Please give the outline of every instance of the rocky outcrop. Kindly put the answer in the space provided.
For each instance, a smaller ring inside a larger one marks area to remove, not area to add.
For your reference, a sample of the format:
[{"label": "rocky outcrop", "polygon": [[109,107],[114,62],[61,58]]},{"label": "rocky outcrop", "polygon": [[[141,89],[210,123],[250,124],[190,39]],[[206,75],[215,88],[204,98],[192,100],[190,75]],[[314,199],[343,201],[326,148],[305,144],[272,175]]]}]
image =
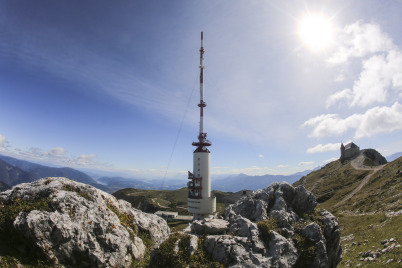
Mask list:
[{"label": "rocky outcrop", "polygon": [[65,178],[45,178],[34,182],[17,185],[13,189],[0,193],[1,216],[5,215],[9,217],[0,221],[0,231],[3,235],[7,231],[12,232],[13,242],[13,247],[19,250],[22,255],[35,252],[54,264],[59,264],[84,267],[129,267],[134,260],[141,259],[144,255],[147,247],[157,246],[165,240],[170,234],[169,228],[164,220],[156,215],[144,213],[131,207],[128,202],[121,200],[91,186],[73,181]]},{"label": "rocky outcrop", "polygon": [[379,165],[383,165],[387,163],[387,161],[379,152],[374,149],[364,149],[366,150],[362,150],[362,154],[368,159],[366,161],[368,165],[372,165],[376,166]]},{"label": "rocky outcrop", "polygon": [[[220,222],[220,226],[228,226],[229,231],[224,235],[207,235],[204,244],[206,250],[214,259],[229,267],[336,267],[341,259],[340,233],[338,221],[332,214],[325,210],[318,211],[316,207],[317,203],[313,194],[301,186],[295,188],[284,181],[283,183],[274,183],[264,189],[255,191],[250,195],[227,207],[225,211],[225,220],[227,224]],[[201,221],[195,221],[191,230],[207,230],[213,221],[208,219]]]},{"label": "rocky outcrop", "polygon": [[197,234],[201,235],[208,234],[225,234],[229,229],[229,224],[227,221],[220,219],[216,219],[208,218],[202,221],[194,221],[192,225],[191,226],[191,232]]}]

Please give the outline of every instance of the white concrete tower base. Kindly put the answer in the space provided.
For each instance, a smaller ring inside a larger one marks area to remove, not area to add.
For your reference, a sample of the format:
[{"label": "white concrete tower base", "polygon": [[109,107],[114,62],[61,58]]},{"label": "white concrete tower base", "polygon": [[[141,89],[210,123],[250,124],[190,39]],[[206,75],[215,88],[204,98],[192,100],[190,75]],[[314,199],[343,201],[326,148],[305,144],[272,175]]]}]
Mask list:
[{"label": "white concrete tower base", "polygon": [[215,212],[216,212],[216,197],[211,197],[211,184],[210,169],[211,155],[209,151],[202,152],[193,152],[193,175],[197,178],[201,178],[199,181],[195,179],[194,185],[195,191],[198,191],[201,198],[188,198],[188,211],[194,214],[194,219],[199,218],[204,218]]}]

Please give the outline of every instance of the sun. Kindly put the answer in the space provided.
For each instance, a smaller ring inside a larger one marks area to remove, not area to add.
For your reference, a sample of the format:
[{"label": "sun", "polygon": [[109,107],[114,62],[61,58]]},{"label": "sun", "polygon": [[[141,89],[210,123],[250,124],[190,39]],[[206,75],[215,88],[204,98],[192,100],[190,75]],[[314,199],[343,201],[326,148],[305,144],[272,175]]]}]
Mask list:
[{"label": "sun", "polygon": [[298,35],[302,42],[304,46],[305,46],[314,52],[319,52],[324,50],[330,46],[333,40],[333,33],[334,29],[329,18],[328,18],[322,14],[308,14],[299,21],[298,26]]}]

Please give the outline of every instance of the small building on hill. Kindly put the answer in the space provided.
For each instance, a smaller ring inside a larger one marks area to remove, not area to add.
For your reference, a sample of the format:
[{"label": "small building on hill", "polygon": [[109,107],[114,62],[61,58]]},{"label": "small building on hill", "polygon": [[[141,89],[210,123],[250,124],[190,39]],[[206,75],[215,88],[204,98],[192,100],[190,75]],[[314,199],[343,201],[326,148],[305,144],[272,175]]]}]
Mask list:
[{"label": "small building on hill", "polygon": [[341,150],[341,154],[340,159],[342,161],[349,159],[350,159],[356,156],[360,153],[360,149],[359,146],[358,146],[352,142],[350,142],[344,146],[342,142],[340,149]]}]

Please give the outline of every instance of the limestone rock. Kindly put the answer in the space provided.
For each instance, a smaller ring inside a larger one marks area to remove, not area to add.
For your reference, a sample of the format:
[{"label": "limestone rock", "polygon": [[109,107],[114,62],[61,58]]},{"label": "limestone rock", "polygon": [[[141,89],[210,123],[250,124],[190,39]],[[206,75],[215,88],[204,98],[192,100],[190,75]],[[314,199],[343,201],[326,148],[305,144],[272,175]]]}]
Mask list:
[{"label": "limestone rock", "polygon": [[[316,211],[317,202],[313,194],[300,185],[296,188],[285,182],[280,183],[274,183],[264,189],[258,190],[227,207],[225,211],[225,217],[227,224],[228,232],[223,235],[207,235],[205,241],[205,247],[214,259],[229,267],[336,267],[341,259],[340,231],[338,221],[332,214],[325,210]],[[196,221],[191,226],[192,233],[197,233],[200,223]],[[208,229],[204,228],[202,234],[208,234]]]},{"label": "limestone rock", "polygon": [[91,186],[73,181],[65,178],[45,178],[34,182],[17,185],[13,189],[0,193],[0,202],[6,205],[11,205],[22,200],[27,203],[46,202],[46,209],[34,209],[26,212],[21,211],[12,223],[13,231],[25,241],[30,241],[23,246],[36,249],[54,264],[60,264],[84,267],[104,266],[129,267],[134,259],[143,258],[146,248],[144,241],[138,236],[144,237],[148,236],[155,246],[161,244],[170,234],[169,228],[164,220],[155,215],[147,214],[132,208],[128,202],[116,198]]},{"label": "limestone rock", "polygon": [[298,253],[292,241],[287,239],[276,232],[272,230],[270,241],[268,246],[269,250],[267,254],[271,259],[272,267],[292,267],[295,265],[298,258]]},{"label": "limestone rock", "polygon": [[325,267],[336,267],[337,263],[341,262],[342,249],[340,246],[340,232],[339,223],[335,216],[323,209],[320,213],[321,218],[324,225],[325,226],[323,232],[324,232],[324,236],[326,240],[326,246],[329,266],[328,265]]},{"label": "limestone rock", "polygon": [[242,265],[242,267],[254,267],[252,260],[250,258],[250,246],[247,242],[247,238],[240,237],[227,235],[213,235],[211,236],[207,236],[205,242],[205,246],[209,254],[211,254],[214,259],[224,264],[225,266]]},{"label": "limestone rock", "polygon": [[206,219],[194,221],[191,226],[191,232],[195,233],[196,234],[225,234],[228,230],[228,228],[229,222],[225,221],[226,220],[218,219],[206,218]]}]

